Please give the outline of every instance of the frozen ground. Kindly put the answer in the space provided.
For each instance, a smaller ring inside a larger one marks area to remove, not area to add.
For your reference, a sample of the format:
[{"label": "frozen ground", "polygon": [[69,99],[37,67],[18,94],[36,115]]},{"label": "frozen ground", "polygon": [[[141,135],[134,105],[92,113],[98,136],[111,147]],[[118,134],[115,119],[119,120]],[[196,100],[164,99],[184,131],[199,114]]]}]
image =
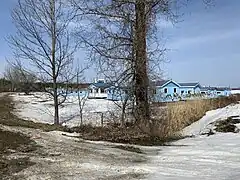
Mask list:
[{"label": "frozen ground", "polygon": [[[189,138],[175,142],[172,146],[160,147],[140,147],[145,154],[139,154],[114,148],[115,144],[100,142],[96,142],[82,141],[76,138],[63,136],[61,132],[43,132],[38,130],[22,129],[17,129],[27,134],[33,138],[42,148],[36,153],[30,155],[31,161],[35,162],[36,164],[16,174],[21,179],[34,180],[38,179],[61,180],[95,180],[99,179],[110,180],[135,180],[139,179],[154,180],[232,180],[238,180],[240,175],[240,135],[231,133],[214,135],[209,137],[203,136],[199,136],[195,138]],[[23,157],[26,155],[24,154],[12,154],[11,156],[18,156]]]},{"label": "frozen ground", "polygon": [[[39,145],[43,146],[41,153],[31,155],[31,160],[37,163],[36,164],[18,173],[17,175],[22,175],[24,179],[46,179],[61,180],[66,179],[87,180],[96,179],[112,180],[138,179],[161,180],[240,180],[240,133],[218,133],[212,136],[200,135],[200,132],[203,132],[212,127],[207,124],[234,115],[240,115],[240,104],[228,105],[227,107],[207,112],[205,116],[197,122],[184,129],[183,134],[190,135],[194,134],[195,138],[188,138],[174,142],[171,146],[153,147],[148,147],[138,146],[145,154],[140,154],[126,151],[114,148],[115,144],[103,142],[92,142],[80,140],[76,138],[63,136],[61,132],[43,132],[39,130],[12,128],[11,129],[23,132],[31,136]],[[31,108],[34,104],[30,106],[22,106]],[[33,111],[30,108],[29,113]],[[72,136],[78,134],[69,134]]]},{"label": "frozen ground", "polygon": [[231,90],[231,94],[240,94],[240,90]]},{"label": "frozen ground", "polygon": [[[239,116],[240,114],[240,104],[233,104],[226,107],[222,108],[216,110],[208,111],[204,117],[203,117],[198,121],[187,127],[183,130],[183,134],[186,135],[199,135],[202,133],[208,132],[209,130],[214,128],[212,123],[217,121],[219,120],[223,120],[231,116]],[[239,124],[236,125],[239,126]]]},{"label": "frozen ground", "polygon": [[[53,119],[54,111],[53,102],[46,94],[42,93],[36,93],[33,95],[20,95],[16,94],[12,95],[14,99],[17,104],[16,109],[17,107],[17,115],[25,119],[39,122],[48,123],[53,123]],[[85,106],[83,108],[83,119],[86,124],[90,123],[94,125],[100,125],[101,121],[101,113],[103,113],[105,122],[110,118],[111,113],[117,114],[117,107],[114,102],[104,99],[87,99]],[[60,112],[60,122],[66,122],[66,125],[70,126],[75,126],[79,125],[80,121],[79,110],[78,100],[77,96],[69,96],[60,108],[59,112]]]}]

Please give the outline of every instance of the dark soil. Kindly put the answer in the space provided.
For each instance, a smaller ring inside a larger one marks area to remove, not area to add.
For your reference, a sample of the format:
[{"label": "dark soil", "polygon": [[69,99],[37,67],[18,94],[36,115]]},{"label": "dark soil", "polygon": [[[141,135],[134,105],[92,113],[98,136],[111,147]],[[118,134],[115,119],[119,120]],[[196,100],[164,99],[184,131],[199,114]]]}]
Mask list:
[{"label": "dark soil", "polygon": [[240,116],[232,116],[228,117],[225,121],[226,123],[235,124],[239,124],[240,122]]},{"label": "dark soil", "polygon": [[35,143],[28,137],[22,134],[8,131],[3,131],[5,130],[0,129],[0,153],[5,153],[5,154],[9,152],[9,149],[18,151],[23,152],[31,151],[35,150]]},{"label": "dark soil", "polygon": [[210,132],[202,133],[201,134],[201,135],[205,135],[210,136],[215,134],[211,128],[209,131]]},{"label": "dark soil", "polygon": [[141,154],[145,154],[144,153],[140,148],[138,148],[131,146],[126,146],[118,145],[120,146],[115,146],[112,148],[116,148],[128,151],[137,153]]},{"label": "dark soil", "polygon": [[231,132],[235,133],[239,132],[239,131],[235,125],[236,124],[240,123],[240,121],[239,117],[235,116],[230,116],[232,117],[228,117],[227,119],[219,121],[215,124],[216,128],[214,129],[218,132],[222,132],[224,133]]},{"label": "dark soil", "polygon": [[[22,153],[27,153],[35,151],[38,147],[34,141],[33,141],[27,136],[23,134],[15,132],[6,131],[0,128],[0,179],[14,179],[13,175],[11,174],[16,173],[34,164],[29,160],[29,158],[28,157],[11,159],[7,157],[9,156],[8,155],[21,152]],[[54,127],[50,126],[46,125],[47,126],[43,125],[40,124],[22,120],[16,117],[12,112],[14,109],[14,105],[10,97],[6,95],[7,96],[0,97],[0,124],[10,126],[16,126],[36,128],[40,128],[45,130],[49,130]]]},{"label": "dark soil", "polygon": [[37,148],[37,146],[34,141],[30,140],[30,138],[22,134],[13,132],[5,131],[1,129],[0,130],[0,177],[2,177],[2,179],[6,178],[14,173],[16,173],[34,164],[28,159],[30,158],[21,158],[11,159],[7,158],[7,155],[18,152],[25,152],[23,153],[35,151]]}]

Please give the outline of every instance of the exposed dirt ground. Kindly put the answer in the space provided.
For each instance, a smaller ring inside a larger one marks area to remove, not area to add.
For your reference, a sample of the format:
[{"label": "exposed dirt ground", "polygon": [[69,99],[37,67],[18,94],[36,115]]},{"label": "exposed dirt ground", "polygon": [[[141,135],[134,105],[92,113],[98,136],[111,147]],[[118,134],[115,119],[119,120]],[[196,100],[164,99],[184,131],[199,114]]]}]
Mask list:
[{"label": "exposed dirt ground", "polygon": [[12,174],[20,171],[34,164],[34,163],[29,160],[29,157],[28,157],[9,158],[10,155],[18,152],[19,153],[23,153],[32,152],[37,149],[35,148],[37,147],[34,141],[30,140],[30,138],[22,134],[9,131],[2,130],[0,125],[0,176],[2,179],[6,179],[8,177]]},{"label": "exposed dirt ground", "polygon": [[[12,158],[29,157],[33,165],[22,171],[15,174],[15,178],[20,179],[59,179],[57,180],[66,179],[140,179],[144,177],[145,172],[139,168],[139,163],[145,163],[147,160],[143,154],[122,150],[110,144],[98,144],[81,141],[77,138],[65,136],[59,131],[45,132],[41,130],[15,127],[6,127],[5,125],[4,130],[11,131],[19,131],[29,136],[40,146],[37,150],[28,152],[16,152],[9,155],[8,158]],[[135,167],[136,163],[138,167]]]},{"label": "exposed dirt ground", "polygon": [[111,144],[97,144],[84,141],[78,138],[75,138],[73,134],[64,133],[60,131],[50,131],[55,129],[59,130],[59,127],[25,121],[20,119],[11,113],[13,107],[10,99],[6,96],[1,96],[0,101],[0,179],[54,179],[58,180],[65,179],[126,179],[139,179],[144,178],[147,173],[141,167],[141,163],[146,163],[147,159],[141,151],[136,148],[124,148]]}]

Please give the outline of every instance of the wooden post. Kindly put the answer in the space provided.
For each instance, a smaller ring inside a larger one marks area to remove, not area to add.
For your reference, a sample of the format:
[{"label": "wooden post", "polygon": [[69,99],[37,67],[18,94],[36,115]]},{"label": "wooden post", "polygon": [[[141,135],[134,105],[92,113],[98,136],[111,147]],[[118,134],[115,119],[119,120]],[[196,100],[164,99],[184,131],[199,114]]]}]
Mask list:
[{"label": "wooden post", "polygon": [[101,114],[101,125],[103,128],[103,111]]},{"label": "wooden post", "polygon": [[96,114],[100,114],[101,122],[101,127],[103,127],[103,112],[97,111],[99,112],[95,112]]}]

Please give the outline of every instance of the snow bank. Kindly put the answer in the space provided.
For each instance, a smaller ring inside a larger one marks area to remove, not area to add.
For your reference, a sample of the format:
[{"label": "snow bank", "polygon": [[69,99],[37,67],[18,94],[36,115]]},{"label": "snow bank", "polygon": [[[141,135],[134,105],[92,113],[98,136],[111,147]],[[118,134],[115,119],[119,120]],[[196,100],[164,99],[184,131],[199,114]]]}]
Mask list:
[{"label": "snow bank", "polygon": [[152,166],[149,166],[156,172],[151,175],[146,179],[155,180],[167,180],[171,179],[184,180],[202,179],[207,180],[224,180],[229,179],[235,180],[239,179],[240,175],[239,168],[240,170],[240,134],[228,133],[222,133],[215,135],[207,137],[208,136],[199,136],[195,138],[188,138],[178,141],[173,144],[176,146],[163,147],[158,156],[152,157]]},{"label": "snow bank", "polygon": [[234,105],[230,105],[226,107],[210,111],[208,111],[204,117],[203,117],[198,121],[185,128],[183,131],[183,135],[199,135],[204,132],[208,131],[208,130],[213,128],[213,125],[209,124],[219,120],[223,120],[231,116],[236,116],[240,115],[240,104],[236,104]]},{"label": "snow bank", "polygon": [[198,121],[187,127],[183,131],[183,135],[195,135],[195,138],[187,138],[171,143],[171,146],[163,147],[157,156],[151,156],[152,162],[148,167],[153,173],[146,179],[155,180],[162,179],[163,180],[191,180],[195,179],[214,180],[214,179],[221,180],[229,179],[234,180],[240,179],[240,133],[218,133],[211,136],[201,135],[200,134],[214,127],[210,123],[225,119],[231,116],[236,116],[240,115],[240,104],[233,105],[230,105],[224,108],[208,111],[205,116]]},{"label": "snow bank", "polygon": [[240,90],[231,90],[231,94],[240,94]]}]

